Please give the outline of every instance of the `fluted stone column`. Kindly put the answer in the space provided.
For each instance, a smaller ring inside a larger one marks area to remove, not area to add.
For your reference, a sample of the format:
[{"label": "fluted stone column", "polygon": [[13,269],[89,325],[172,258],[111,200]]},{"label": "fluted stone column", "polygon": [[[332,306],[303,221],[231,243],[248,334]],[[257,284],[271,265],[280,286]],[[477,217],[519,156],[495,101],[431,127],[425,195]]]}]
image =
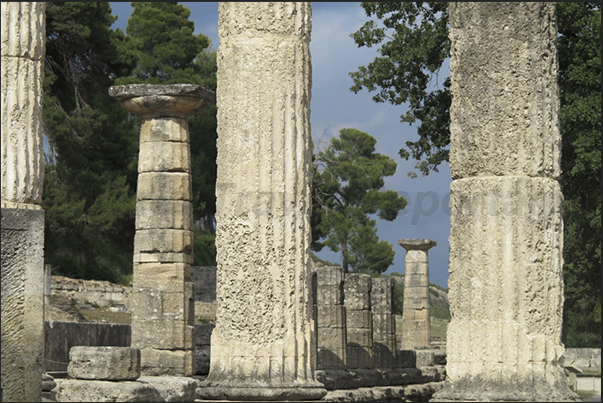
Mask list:
[{"label": "fluted stone column", "polygon": [[343,286],[344,276],[343,269],[339,266],[320,266],[316,269],[317,283],[317,298],[316,302],[317,310],[317,369],[345,369],[347,364],[346,353],[346,311],[343,302]]},{"label": "fluted stone column", "polygon": [[40,401],[43,369],[44,335],[44,310],[43,306],[44,290],[44,212],[41,207],[44,169],[42,141],[42,86],[45,50],[45,2],[1,2],[1,9],[1,181],[1,270],[2,274],[1,291],[1,385],[3,401]]},{"label": "fluted stone column", "polygon": [[393,302],[394,280],[390,277],[373,278],[371,289],[371,302],[373,349],[373,359],[375,368],[390,368],[395,367],[396,339],[395,318],[393,314]]},{"label": "fluted stone column", "polygon": [[406,350],[411,350],[417,347],[430,347],[430,317],[429,294],[429,275],[428,250],[437,245],[436,241],[428,239],[401,239],[397,242],[407,250],[405,262],[406,266],[403,305],[402,336],[401,349]]},{"label": "fluted stone column", "polygon": [[569,401],[578,398],[569,389],[563,367],[561,336],[563,298],[562,258],[563,226],[561,211],[562,194],[556,178],[560,173],[560,137],[558,127],[558,102],[555,3],[459,3],[450,3],[451,75],[451,139],[450,162],[452,178],[450,206],[451,210],[449,298],[452,318],[447,332],[447,383],[433,400]]},{"label": "fluted stone column", "polygon": [[309,120],[311,73],[309,46],[311,26],[311,7],[309,2],[269,3],[221,3],[219,7],[218,92],[218,150],[216,234],[217,258],[217,303],[216,326],[212,334],[210,372],[207,379],[197,391],[197,397],[212,399],[266,400],[318,399],[327,392],[314,378],[316,346],[312,316],[311,275],[309,264],[310,230],[311,139]]},{"label": "fluted stone column", "polygon": [[373,353],[373,327],[371,308],[371,294],[372,278],[368,274],[354,273],[346,273],[344,279],[344,303],[346,310],[347,344],[347,367],[350,369],[369,369],[374,368]]},{"label": "fluted stone column", "polygon": [[215,94],[198,86],[186,84],[164,85],[136,85],[110,87],[109,94],[120,101],[123,107],[130,112],[142,116],[138,170],[136,217],[136,230],[134,242],[134,262],[131,346],[141,350],[141,371],[144,376],[191,376],[195,374],[194,303],[192,270],[193,256],[192,189],[190,159],[190,146],[187,116],[199,112],[210,103],[215,103]]}]

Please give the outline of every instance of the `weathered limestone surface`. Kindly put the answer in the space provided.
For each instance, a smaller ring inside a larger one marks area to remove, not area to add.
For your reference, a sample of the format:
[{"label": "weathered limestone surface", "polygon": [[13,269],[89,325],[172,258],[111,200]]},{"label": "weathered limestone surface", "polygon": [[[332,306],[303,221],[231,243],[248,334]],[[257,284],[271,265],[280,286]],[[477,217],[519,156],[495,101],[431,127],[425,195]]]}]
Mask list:
[{"label": "weathered limestone surface", "polygon": [[140,351],[138,348],[109,346],[96,347],[92,346],[73,346],[69,352],[69,364],[67,370],[70,377],[76,379],[118,381],[129,381],[138,379],[141,375],[140,360]]},{"label": "weathered limestone surface", "polygon": [[344,281],[344,304],[346,308],[347,344],[347,367],[351,369],[361,368],[362,369],[374,368],[373,355],[373,325],[371,309],[371,278],[368,274],[350,273],[346,273]]},{"label": "weathered limestone surface", "polygon": [[430,347],[430,319],[429,296],[429,279],[428,250],[436,245],[436,241],[427,239],[400,239],[399,244],[407,250],[405,263],[406,267],[403,310],[402,335],[402,339],[400,345],[403,350],[410,350],[419,347]]},{"label": "weathered limestone surface", "polygon": [[373,354],[375,367],[380,368],[393,368],[395,365],[396,343],[396,337],[395,318],[393,314],[393,298],[394,280],[390,277],[385,278],[373,278],[371,290],[371,303],[373,338]]},{"label": "weathered limestone surface", "polygon": [[219,6],[218,92],[218,152],[216,234],[217,256],[217,303],[216,326],[212,334],[211,368],[207,380],[197,391],[198,397],[213,399],[262,399],[271,400],[318,399],[326,393],[321,384],[314,380],[315,356],[314,324],[312,320],[311,275],[309,265],[310,227],[311,140],[309,120],[311,69],[309,46],[311,26],[311,6],[309,2],[272,3],[235,3],[222,2]]},{"label": "weathered limestone surface", "polygon": [[1,236],[2,240],[1,263],[2,283],[1,334],[2,342],[1,376],[2,400],[7,401],[39,401],[41,397],[41,382],[43,370],[44,328],[43,291],[44,278],[44,212],[41,208],[44,167],[43,161],[41,113],[43,66],[45,51],[45,3],[27,2],[2,2],[0,14],[1,38],[1,71],[0,82],[1,92],[0,111],[1,119],[0,178]]},{"label": "weathered limestone surface", "polygon": [[1,193],[2,207],[41,209],[44,170],[42,140],[42,117],[41,110],[43,67],[45,51],[45,2],[2,2],[1,7],[1,127]]},{"label": "weathered limestone surface", "polygon": [[451,213],[449,298],[452,319],[448,326],[447,347],[447,383],[433,400],[575,401],[578,397],[569,389],[563,367],[563,346],[561,342],[563,295],[562,259],[563,227],[561,212],[562,193],[555,178],[559,175],[559,148],[555,8],[553,3],[460,3],[450,3],[451,73],[451,139],[450,162],[454,180],[451,185]]},{"label": "weathered limestone surface", "polygon": [[56,379],[57,384],[56,395],[57,402],[161,402],[165,401],[158,391],[153,385],[139,380],[118,382],[93,380],[65,379]]},{"label": "weathered limestone surface", "polygon": [[134,85],[114,86],[109,89],[109,94],[120,102],[127,111],[142,116],[139,158],[136,215],[136,231],[134,243],[134,271],[132,305],[132,346],[141,348],[141,369],[143,374],[149,376],[192,376],[195,372],[194,309],[194,285],[191,265],[193,260],[192,187],[190,160],[190,145],[187,116],[197,113],[210,104],[215,102],[215,94],[198,86],[186,84],[164,85]]},{"label": "weathered limestone surface", "polygon": [[343,269],[338,266],[320,266],[316,268],[317,284],[316,296],[317,316],[317,369],[345,369],[347,364],[346,353],[347,348],[346,325],[346,311],[343,302],[343,286],[344,276]]}]

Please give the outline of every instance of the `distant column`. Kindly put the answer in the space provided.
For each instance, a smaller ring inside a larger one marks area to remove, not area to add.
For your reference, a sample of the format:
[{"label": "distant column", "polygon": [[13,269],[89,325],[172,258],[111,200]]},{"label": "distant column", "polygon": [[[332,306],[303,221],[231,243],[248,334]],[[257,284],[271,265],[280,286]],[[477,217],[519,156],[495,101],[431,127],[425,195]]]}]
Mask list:
[{"label": "distant column", "polygon": [[444,387],[432,400],[451,401],[577,401],[577,395],[570,391],[563,367],[564,348],[561,342],[563,298],[562,252],[563,246],[562,194],[559,185],[561,140],[558,127],[559,101],[558,97],[555,4],[545,2],[491,3],[450,2],[449,12],[451,49],[451,136],[450,165],[452,177],[450,205],[451,210],[449,295],[451,319],[447,332],[447,379]]},{"label": "distant column", "polygon": [[42,90],[45,50],[45,2],[1,2],[1,9],[1,172],[1,321],[1,388],[3,401],[40,401],[43,369],[44,331],[44,212],[41,206],[42,200],[44,169],[42,141]]},{"label": "distant column", "polygon": [[343,269],[339,266],[320,266],[316,269],[317,283],[317,298],[316,302],[317,308],[317,369],[321,370],[326,369],[345,369],[347,361],[346,356],[346,312],[343,303],[343,286],[344,276]]},{"label": "distant column", "polygon": [[207,380],[197,390],[197,396],[204,399],[263,400],[320,399],[327,391],[314,378],[316,346],[311,289],[310,249],[311,173],[311,143],[309,115],[311,80],[311,64],[309,46],[311,27],[311,6],[309,2],[257,3],[220,2],[219,7],[218,91],[218,128],[216,240],[217,254],[217,303],[216,326],[212,334],[210,370]]},{"label": "distant column", "polygon": [[437,245],[436,241],[428,239],[399,239],[398,243],[407,250],[406,259],[406,267],[403,306],[402,334],[401,349],[406,350],[411,350],[417,347],[430,347],[430,317],[429,294],[429,275],[428,250]]},{"label": "distant column", "polygon": [[371,297],[372,329],[373,331],[373,348],[374,366],[377,368],[391,368],[395,366],[396,339],[395,318],[393,314],[393,300],[394,280],[390,277],[372,278]]},{"label": "distant column", "polygon": [[344,303],[346,310],[347,344],[347,367],[351,369],[369,369],[374,367],[373,354],[373,336],[371,306],[371,294],[372,279],[370,275],[355,273],[346,273],[344,279]]},{"label": "distant column", "polygon": [[140,139],[136,212],[136,230],[134,242],[134,268],[132,302],[131,346],[141,350],[141,371],[144,376],[191,376],[195,374],[194,303],[194,285],[191,265],[193,261],[192,190],[190,159],[190,146],[187,116],[199,112],[210,103],[215,103],[215,94],[198,86],[186,84],[164,85],[141,85],[111,86],[109,94],[120,101],[123,107],[130,112],[142,116]]}]

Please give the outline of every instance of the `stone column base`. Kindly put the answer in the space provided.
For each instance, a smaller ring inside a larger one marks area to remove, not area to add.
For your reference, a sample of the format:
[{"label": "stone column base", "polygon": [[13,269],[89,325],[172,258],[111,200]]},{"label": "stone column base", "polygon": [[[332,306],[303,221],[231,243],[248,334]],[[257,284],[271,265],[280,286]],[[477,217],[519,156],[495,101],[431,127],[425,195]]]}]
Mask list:
[{"label": "stone column base", "polygon": [[580,401],[579,396],[570,390],[563,370],[559,368],[556,375],[551,371],[550,377],[555,379],[540,382],[526,381],[522,382],[506,381],[497,381],[478,376],[469,376],[454,382],[447,381],[442,389],[434,394],[430,401],[435,402],[459,401],[466,402],[474,401],[481,402],[493,401],[520,402],[575,402]]},{"label": "stone column base", "polygon": [[263,382],[252,383],[248,381],[239,382],[235,379],[231,381],[219,382],[203,381],[196,391],[196,398],[208,400],[231,400],[254,401],[284,401],[307,400],[318,400],[325,396],[327,392],[323,385],[316,381],[309,381],[302,384],[291,382],[282,382],[284,383],[271,382],[270,384]]}]

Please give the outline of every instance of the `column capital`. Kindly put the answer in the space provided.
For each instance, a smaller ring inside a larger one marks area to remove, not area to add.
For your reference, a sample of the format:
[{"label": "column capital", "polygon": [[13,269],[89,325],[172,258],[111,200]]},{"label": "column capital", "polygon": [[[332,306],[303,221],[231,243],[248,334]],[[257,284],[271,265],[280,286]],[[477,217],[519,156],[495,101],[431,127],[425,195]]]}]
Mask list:
[{"label": "column capital", "polygon": [[200,112],[208,106],[216,103],[215,93],[198,85],[188,84],[154,85],[156,84],[131,84],[110,87],[108,92],[110,96],[120,101],[122,105],[128,112],[146,117],[157,117],[164,116],[185,118],[186,117]]},{"label": "column capital", "polygon": [[398,244],[403,247],[408,251],[411,250],[424,250],[426,251],[433,247],[437,245],[437,243],[435,240],[427,239],[418,239],[411,238],[407,239],[399,239]]}]

